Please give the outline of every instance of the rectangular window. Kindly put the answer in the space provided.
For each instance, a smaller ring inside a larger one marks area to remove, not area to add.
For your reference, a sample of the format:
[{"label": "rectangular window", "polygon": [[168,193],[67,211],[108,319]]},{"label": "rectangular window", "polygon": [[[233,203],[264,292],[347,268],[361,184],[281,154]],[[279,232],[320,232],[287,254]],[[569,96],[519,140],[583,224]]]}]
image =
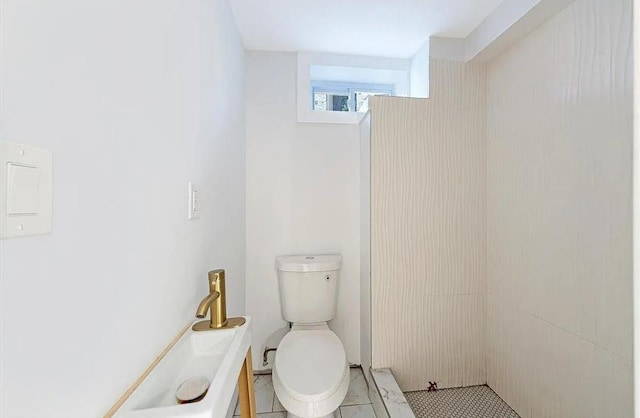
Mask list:
[{"label": "rectangular window", "polygon": [[392,96],[395,93],[393,85],[374,84],[343,82],[319,81],[311,81],[312,103],[312,109],[317,111],[361,112],[366,110],[364,106],[368,97],[376,95]]}]

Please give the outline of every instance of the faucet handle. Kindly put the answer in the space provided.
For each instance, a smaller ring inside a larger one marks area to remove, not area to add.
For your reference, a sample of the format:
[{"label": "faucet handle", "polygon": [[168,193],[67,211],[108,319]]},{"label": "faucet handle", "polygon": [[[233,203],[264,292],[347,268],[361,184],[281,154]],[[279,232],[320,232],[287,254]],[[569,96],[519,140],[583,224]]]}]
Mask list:
[{"label": "faucet handle", "polygon": [[208,276],[210,284],[213,284],[221,279],[225,279],[225,270],[223,269],[217,269],[208,272]]}]

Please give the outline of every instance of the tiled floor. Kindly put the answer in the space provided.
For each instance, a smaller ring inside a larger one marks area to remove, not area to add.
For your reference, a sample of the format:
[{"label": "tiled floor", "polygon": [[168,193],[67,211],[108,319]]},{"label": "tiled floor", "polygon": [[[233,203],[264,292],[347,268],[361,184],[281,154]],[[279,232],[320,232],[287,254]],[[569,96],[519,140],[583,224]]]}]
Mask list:
[{"label": "tiled floor", "polygon": [[406,392],[404,394],[414,413],[417,418],[515,418],[520,418],[489,386],[474,386],[465,388],[443,389],[431,392],[424,391]]},{"label": "tiled floor", "polygon": [[[346,396],[339,410],[341,418],[376,418],[374,411],[368,396],[368,390],[361,368],[352,368],[350,371],[350,385]],[[285,410],[275,394],[271,378],[271,375],[256,375],[254,378],[254,384],[257,414],[259,418],[286,418]],[[235,416],[239,416],[239,406],[236,405]]]}]

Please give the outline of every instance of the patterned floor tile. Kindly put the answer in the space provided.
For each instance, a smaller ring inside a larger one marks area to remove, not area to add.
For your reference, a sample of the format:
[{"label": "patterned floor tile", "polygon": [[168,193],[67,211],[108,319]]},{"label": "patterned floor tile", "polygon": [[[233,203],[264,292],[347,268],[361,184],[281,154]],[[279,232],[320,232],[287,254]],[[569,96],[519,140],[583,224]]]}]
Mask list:
[{"label": "patterned floor tile", "polygon": [[520,418],[489,386],[475,386],[466,388],[444,389],[431,392],[423,391],[403,393],[417,418]]}]

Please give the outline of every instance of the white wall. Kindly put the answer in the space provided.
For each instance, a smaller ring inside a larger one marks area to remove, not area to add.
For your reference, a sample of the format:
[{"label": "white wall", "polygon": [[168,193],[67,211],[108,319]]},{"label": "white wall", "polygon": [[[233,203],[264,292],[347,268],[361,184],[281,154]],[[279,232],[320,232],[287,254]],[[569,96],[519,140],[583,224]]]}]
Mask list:
[{"label": "white wall", "polygon": [[488,318],[488,384],[522,416],[534,417],[627,418],[633,416],[632,343],[632,185],[632,19],[631,0],[578,0],[491,64],[488,71]]},{"label": "white wall", "polygon": [[[100,0],[33,0],[2,0],[1,33],[2,41],[1,138],[50,149],[54,154],[54,222],[52,235],[2,241],[0,250],[1,344],[1,417],[101,417],[184,325],[193,320],[195,306],[207,290],[205,273],[212,268],[226,268],[229,315],[244,313],[244,150],[243,89],[244,51],[225,0]],[[187,181],[199,182],[202,192],[202,219],[187,221]]]},{"label": "white wall", "polygon": [[408,96],[416,98],[429,98],[429,75],[430,41],[425,41],[423,45],[416,52],[412,58],[411,62],[410,77],[410,91]]},{"label": "white wall", "polygon": [[248,52],[246,56],[246,124],[247,236],[246,240],[247,312],[254,320],[253,341],[255,369],[262,369],[262,351],[269,335],[286,324],[281,315],[275,259],[276,255],[306,253],[341,253],[344,259],[339,294],[337,317],[330,325],[343,342],[350,362],[359,363],[359,168],[359,125],[308,124],[296,122],[297,95],[296,90],[297,57],[292,53]]}]

